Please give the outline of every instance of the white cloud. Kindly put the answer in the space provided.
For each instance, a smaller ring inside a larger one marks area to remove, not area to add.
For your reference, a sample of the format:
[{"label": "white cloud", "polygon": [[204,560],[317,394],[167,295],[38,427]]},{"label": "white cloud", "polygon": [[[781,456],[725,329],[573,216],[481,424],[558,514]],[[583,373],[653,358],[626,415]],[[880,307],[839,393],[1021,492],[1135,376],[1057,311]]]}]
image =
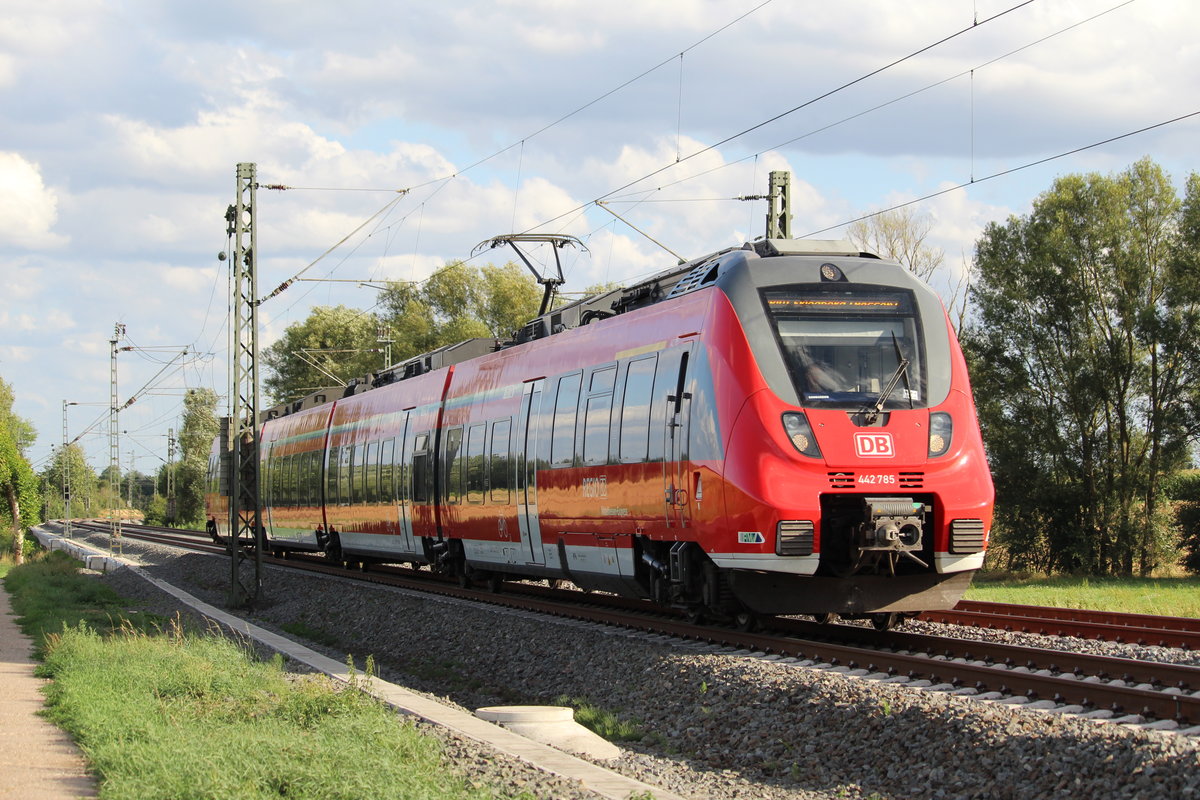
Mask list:
[{"label": "white cloud", "polygon": [[44,184],[39,165],[27,160],[18,153],[0,151],[0,244],[7,244],[23,248],[55,248],[66,244],[66,238],[52,231],[57,219],[58,195]]}]

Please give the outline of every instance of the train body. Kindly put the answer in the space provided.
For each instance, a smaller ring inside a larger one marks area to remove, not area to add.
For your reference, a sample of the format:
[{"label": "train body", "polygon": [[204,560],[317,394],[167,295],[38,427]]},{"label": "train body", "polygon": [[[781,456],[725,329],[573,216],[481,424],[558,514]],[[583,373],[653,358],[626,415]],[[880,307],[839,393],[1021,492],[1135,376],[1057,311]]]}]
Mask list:
[{"label": "train body", "polygon": [[[962,353],[937,295],[898,264],[859,253],[845,243],[769,240],[695,260],[647,281],[560,309],[532,321],[512,347],[476,342],[414,359],[334,397],[317,397],[276,410],[262,423],[258,457],[264,524],[269,549],[323,551],[333,560],[428,563],[465,579],[542,578],[569,580],[582,587],[641,597],[718,618],[757,613],[883,615],[952,607],[984,560],[994,496]],[[227,523],[215,478],[210,484],[211,524],[220,531]]]}]

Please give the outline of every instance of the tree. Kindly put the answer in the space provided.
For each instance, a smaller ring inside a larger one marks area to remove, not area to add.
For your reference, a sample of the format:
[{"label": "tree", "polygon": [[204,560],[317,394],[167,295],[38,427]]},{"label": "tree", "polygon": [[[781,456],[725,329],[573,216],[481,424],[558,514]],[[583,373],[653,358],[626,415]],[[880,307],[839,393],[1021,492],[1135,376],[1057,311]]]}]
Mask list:
[{"label": "tree", "polygon": [[12,409],[15,401],[15,396],[11,387],[4,379],[0,378],[0,424],[9,429],[19,452],[23,454],[36,440],[36,431],[32,423],[28,420],[15,414]]},{"label": "tree", "polygon": [[395,361],[400,361],[471,337],[506,339],[536,315],[541,301],[542,291],[534,279],[520,267],[510,262],[501,267],[487,265],[478,270],[461,262],[452,262],[436,272],[423,285],[390,283],[380,296],[380,305],[386,309],[386,319],[397,340]]},{"label": "tree", "polygon": [[351,379],[380,369],[384,366],[379,341],[379,321],[372,315],[340,305],[335,307],[322,306],[314,307],[305,321],[289,325],[280,339],[263,351],[263,360],[268,368],[264,383],[267,393],[278,403],[295,400],[321,388],[344,385]]},{"label": "tree", "polygon": [[940,248],[927,245],[926,240],[933,226],[933,219],[926,214],[917,214],[910,205],[865,217],[851,224],[847,229],[847,237],[861,249],[886,258],[894,259],[925,282],[929,282],[934,274],[944,264],[944,251]]},{"label": "tree", "polygon": [[95,496],[97,485],[97,476],[87,461],[82,448],[76,444],[71,444],[64,448],[56,448],[51,461],[42,473],[41,478],[45,485],[47,501],[45,512],[48,517],[65,517],[66,509],[62,496],[64,471],[69,480],[72,513],[76,516],[85,516],[84,510],[89,507]]},{"label": "tree", "polygon": [[181,524],[191,524],[199,526],[204,516],[204,499],[208,462],[213,440],[219,432],[220,426],[215,413],[217,395],[212,389],[195,389],[187,391],[184,401],[185,408],[179,434],[180,460],[176,474],[176,493],[177,517]]},{"label": "tree", "polygon": [[391,363],[396,364],[421,354],[471,338],[507,339],[537,314],[543,292],[531,275],[511,261],[500,267],[487,265],[477,269],[457,260],[446,265],[421,284],[392,282],[380,293],[377,305],[383,309],[379,318],[341,306],[315,308],[306,321],[289,326],[281,339],[263,352],[268,371],[264,387],[277,403],[299,398],[321,387],[340,386],[349,380],[385,367],[378,340],[380,328],[392,340]]},{"label": "tree", "polygon": [[24,529],[36,524],[40,519],[41,505],[37,478],[30,464],[23,454],[23,449],[34,441],[35,435],[33,427],[30,423],[12,412],[12,406],[15,398],[10,385],[0,378],[0,499],[0,520],[11,533],[13,553],[17,564],[23,563]]},{"label": "tree", "polygon": [[1200,199],[1200,183],[1193,177],[1182,205],[1162,169],[1146,158],[1116,176],[1070,175],[1057,179],[1051,189],[1038,197],[1029,216],[989,225],[977,245],[979,280],[972,293],[978,317],[963,335],[997,487],[997,539],[1013,566],[1097,573],[1147,574],[1171,553],[1170,520],[1162,504],[1164,479],[1186,464],[1188,443],[1200,432],[1200,296],[1194,260],[1197,239],[1188,240],[1188,221]]}]

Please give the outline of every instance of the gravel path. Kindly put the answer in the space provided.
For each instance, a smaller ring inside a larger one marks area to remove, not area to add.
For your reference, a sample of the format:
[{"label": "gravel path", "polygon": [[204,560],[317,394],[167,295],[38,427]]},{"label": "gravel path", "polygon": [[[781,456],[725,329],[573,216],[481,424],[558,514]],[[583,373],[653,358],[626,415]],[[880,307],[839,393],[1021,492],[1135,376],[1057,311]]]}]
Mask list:
[{"label": "gravel path", "polygon": [[[331,644],[316,648],[342,661],[350,650],[361,665],[372,654],[382,677],[470,709],[496,704],[553,703],[561,696],[584,699],[642,727],[644,740],[620,743],[625,753],[615,769],[692,798],[1200,798],[1200,741],[1182,736],[1030,711],[754,658],[707,652],[698,646],[541,616],[267,569],[264,578],[265,605],[249,618],[266,628],[303,624]],[[472,743],[448,739],[450,757],[470,778],[503,797],[524,789],[537,797],[586,798],[594,795],[515,763],[496,762]],[[226,558],[187,554],[132,542],[125,546],[152,574],[220,606],[230,579]],[[125,596],[148,598],[148,610],[172,615],[175,606],[132,573],[120,572],[103,577]]]}]

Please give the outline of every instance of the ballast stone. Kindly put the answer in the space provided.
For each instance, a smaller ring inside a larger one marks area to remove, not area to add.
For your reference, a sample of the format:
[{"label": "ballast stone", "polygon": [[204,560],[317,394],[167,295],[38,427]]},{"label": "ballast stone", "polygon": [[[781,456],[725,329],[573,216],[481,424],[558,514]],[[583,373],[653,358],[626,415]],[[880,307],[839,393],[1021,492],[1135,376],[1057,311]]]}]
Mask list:
[{"label": "ballast stone", "polygon": [[533,740],[575,754],[603,760],[620,758],[621,752],[619,748],[583,726],[574,721],[573,711],[570,707],[550,706],[495,706],[477,709],[475,713],[479,717]]}]

